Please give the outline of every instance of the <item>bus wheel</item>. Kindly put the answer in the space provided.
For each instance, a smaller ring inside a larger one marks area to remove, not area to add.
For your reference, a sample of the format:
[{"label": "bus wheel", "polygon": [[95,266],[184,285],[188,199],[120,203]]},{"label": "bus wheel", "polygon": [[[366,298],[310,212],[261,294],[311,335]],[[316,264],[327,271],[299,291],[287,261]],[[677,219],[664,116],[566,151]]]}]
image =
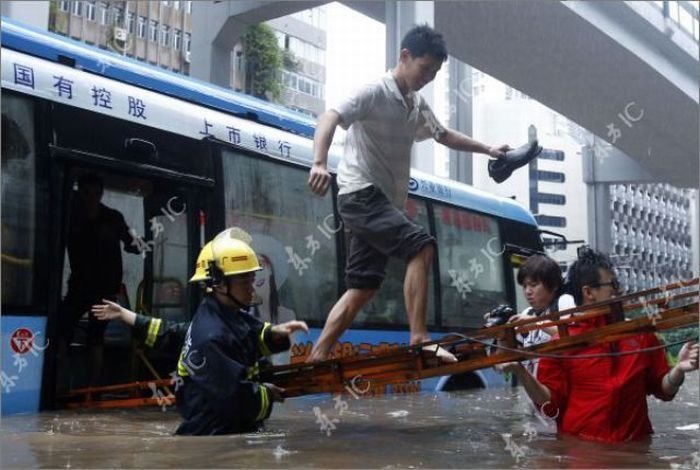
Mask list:
[{"label": "bus wheel", "polygon": [[469,372],[469,373],[454,375],[449,378],[442,388],[442,391],[452,391],[485,388],[485,386],[482,380],[477,374]]}]

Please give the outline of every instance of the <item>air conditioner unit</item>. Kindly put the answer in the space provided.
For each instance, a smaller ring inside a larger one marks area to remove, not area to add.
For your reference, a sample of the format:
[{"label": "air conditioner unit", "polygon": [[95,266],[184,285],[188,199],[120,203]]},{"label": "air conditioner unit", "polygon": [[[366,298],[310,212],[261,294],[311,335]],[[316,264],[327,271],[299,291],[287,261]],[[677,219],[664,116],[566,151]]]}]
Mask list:
[{"label": "air conditioner unit", "polygon": [[122,28],[115,27],[114,30],[114,38],[118,41],[120,41],[124,42],[128,40],[127,39],[128,34],[126,29]]},{"label": "air conditioner unit", "polygon": [[184,59],[186,63],[190,63],[191,61],[191,52],[189,51],[185,51],[184,55]]}]

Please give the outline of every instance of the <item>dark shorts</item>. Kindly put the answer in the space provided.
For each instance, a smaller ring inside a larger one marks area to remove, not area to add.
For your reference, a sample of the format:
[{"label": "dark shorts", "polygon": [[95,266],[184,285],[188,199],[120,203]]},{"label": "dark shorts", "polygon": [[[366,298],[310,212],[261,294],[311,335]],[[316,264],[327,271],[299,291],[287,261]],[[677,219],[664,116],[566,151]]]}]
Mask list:
[{"label": "dark shorts", "polygon": [[435,239],[427,233],[425,229],[409,220],[403,212],[394,207],[381,190],[374,186],[370,186],[361,190],[338,196],[338,208],[344,224],[351,232],[351,238],[346,267],[346,288],[367,289],[378,289],[385,277],[385,270],[389,257],[396,257],[408,261],[418,254],[427,245],[435,245]]}]

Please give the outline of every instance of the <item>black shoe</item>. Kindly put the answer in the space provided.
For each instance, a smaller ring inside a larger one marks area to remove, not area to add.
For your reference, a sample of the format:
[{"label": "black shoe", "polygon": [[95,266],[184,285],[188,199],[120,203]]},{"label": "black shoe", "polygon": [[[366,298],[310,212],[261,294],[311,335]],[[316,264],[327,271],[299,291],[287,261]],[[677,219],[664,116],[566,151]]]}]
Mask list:
[{"label": "black shoe", "polygon": [[542,147],[538,145],[537,139],[513,150],[508,151],[503,158],[490,160],[488,166],[489,175],[499,184],[504,181],[511,175],[513,171],[527,164],[541,153]]}]

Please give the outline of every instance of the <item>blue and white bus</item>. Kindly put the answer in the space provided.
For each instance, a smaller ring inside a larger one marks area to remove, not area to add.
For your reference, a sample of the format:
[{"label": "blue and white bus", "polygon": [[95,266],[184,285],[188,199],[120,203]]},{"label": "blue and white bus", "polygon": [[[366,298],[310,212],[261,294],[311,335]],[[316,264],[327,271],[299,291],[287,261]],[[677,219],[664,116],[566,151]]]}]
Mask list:
[{"label": "blue and white bus", "polygon": [[[186,322],[197,305],[200,293],[188,283],[201,244],[226,227],[238,227],[243,238],[249,237],[265,268],[255,284],[262,301],[258,313],[267,320],[304,319],[312,328],[311,336],[298,338],[286,360],[304,360],[331,307],[344,290],[343,271],[348,237],[336,212],[336,187],[324,198],[314,196],[307,187],[314,121],[284,108],[2,18],[2,250],[3,412],[55,407],[58,389],[85,385],[86,349],[79,324],[73,341],[59,363],[60,308],[70,270],[66,253],[67,230],[77,178],[87,172],[97,173],[104,181],[104,204],[121,212],[136,238],[142,254],[123,254],[122,301],[138,312]],[[480,328],[483,313],[502,303],[523,306],[513,276],[518,255],[543,250],[533,214],[511,199],[500,198],[460,183],[413,171],[406,209],[410,218],[427,227],[439,242],[429,286],[428,322],[434,338],[445,332]],[[382,289],[333,351],[340,356],[391,347],[409,341],[402,289],[404,266],[392,261]],[[105,365],[110,382],[127,382],[141,377],[129,342],[115,324],[106,330]],[[488,370],[422,383],[422,390],[486,386],[494,380]],[[152,353],[151,360],[166,378],[173,359]],[[41,401],[28,405],[31,393],[41,392]],[[329,164],[334,168],[341,154],[334,151]],[[394,391],[416,389],[415,384]]]}]

